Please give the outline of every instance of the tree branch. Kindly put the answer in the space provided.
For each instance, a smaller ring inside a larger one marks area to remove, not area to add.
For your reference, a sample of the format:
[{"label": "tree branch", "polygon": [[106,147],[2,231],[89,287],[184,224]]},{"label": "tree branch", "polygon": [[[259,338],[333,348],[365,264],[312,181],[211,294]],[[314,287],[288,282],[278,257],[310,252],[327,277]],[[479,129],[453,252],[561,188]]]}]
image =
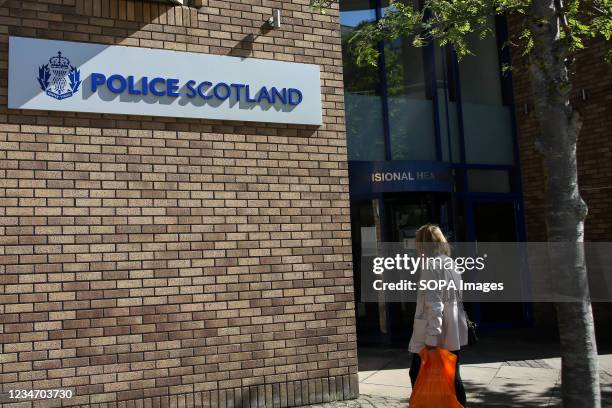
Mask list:
[{"label": "tree branch", "polygon": [[563,29],[566,34],[569,35],[571,34],[571,29],[569,26],[564,6],[563,5],[562,0],[554,0],[555,7],[558,18]]}]

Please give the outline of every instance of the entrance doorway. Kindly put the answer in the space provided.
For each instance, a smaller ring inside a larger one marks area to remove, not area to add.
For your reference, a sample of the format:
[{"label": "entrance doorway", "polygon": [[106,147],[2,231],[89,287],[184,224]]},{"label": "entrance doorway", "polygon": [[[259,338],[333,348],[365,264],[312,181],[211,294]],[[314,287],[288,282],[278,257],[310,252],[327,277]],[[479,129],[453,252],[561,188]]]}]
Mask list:
[{"label": "entrance doorway", "polygon": [[[453,205],[451,193],[411,193],[381,194],[352,204],[351,219],[353,234],[354,274],[358,343],[363,346],[384,346],[405,347],[410,339],[415,307],[414,302],[401,302],[385,303],[383,298],[380,302],[360,302],[361,286],[361,259],[362,247],[369,242],[402,242],[412,248],[416,235],[416,230],[425,223],[437,223],[451,242],[474,242],[474,249],[478,251],[478,242],[516,242],[524,239],[518,197],[497,197],[493,199],[475,194],[458,199]],[[529,321],[530,306],[519,303],[467,303],[466,308],[472,319],[478,322],[482,329],[525,326]]]},{"label": "entrance doorway", "polygon": [[[511,198],[504,199],[496,198],[489,199],[483,198],[464,199],[465,228],[465,242],[474,242],[475,255],[480,256],[484,255],[478,244],[484,242],[515,242],[524,240],[524,233],[521,229],[519,201]],[[492,328],[509,328],[523,326],[529,322],[530,316],[530,305],[521,303],[474,303],[465,305],[471,318],[478,322],[483,329]],[[516,274],[525,273],[522,269],[520,259],[516,259]]]},{"label": "entrance doorway", "polygon": [[353,243],[358,341],[360,345],[388,345],[405,346],[410,338],[415,306],[414,302],[374,303],[360,302],[361,284],[361,267],[360,263],[362,248],[367,241],[400,242],[404,243],[409,247],[413,246],[417,229],[427,223],[437,223],[447,234],[452,235],[451,197],[450,193],[403,193],[399,194],[385,194],[373,199],[353,203],[351,221],[353,233]]},{"label": "entrance doorway", "polygon": [[[452,235],[452,230],[450,222],[451,218],[450,194],[425,194],[421,193],[391,197],[386,202],[389,229],[387,240],[391,242],[402,242],[407,247],[414,247],[417,229],[427,223],[437,223],[447,235]],[[409,343],[411,334],[415,308],[415,302],[404,302],[387,303],[389,343],[403,346]]]}]

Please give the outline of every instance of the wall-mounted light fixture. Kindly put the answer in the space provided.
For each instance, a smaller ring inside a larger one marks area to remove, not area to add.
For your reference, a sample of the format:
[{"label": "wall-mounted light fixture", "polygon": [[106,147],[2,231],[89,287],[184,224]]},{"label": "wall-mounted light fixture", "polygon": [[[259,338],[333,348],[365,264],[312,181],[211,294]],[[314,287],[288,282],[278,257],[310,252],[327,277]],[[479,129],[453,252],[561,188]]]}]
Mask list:
[{"label": "wall-mounted light fixture", "polygon": [[277,29],[281,28],[281,10],[279,9],[274,9],[273,11],[273,15],[269,18],[268,23],[272,28]]}]

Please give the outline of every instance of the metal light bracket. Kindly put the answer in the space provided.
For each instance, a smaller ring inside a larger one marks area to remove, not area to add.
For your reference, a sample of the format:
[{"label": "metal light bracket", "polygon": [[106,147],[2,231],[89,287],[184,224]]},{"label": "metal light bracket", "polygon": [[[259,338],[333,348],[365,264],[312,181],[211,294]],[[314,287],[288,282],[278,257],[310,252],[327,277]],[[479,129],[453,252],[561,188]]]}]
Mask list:
[{"label": "metal light bracket", "polygon": [[279,9],[274,9],[273,11],[273,15],[268,19],[268,23],[272,28],[277,29],[281,28],[281,10]]}]

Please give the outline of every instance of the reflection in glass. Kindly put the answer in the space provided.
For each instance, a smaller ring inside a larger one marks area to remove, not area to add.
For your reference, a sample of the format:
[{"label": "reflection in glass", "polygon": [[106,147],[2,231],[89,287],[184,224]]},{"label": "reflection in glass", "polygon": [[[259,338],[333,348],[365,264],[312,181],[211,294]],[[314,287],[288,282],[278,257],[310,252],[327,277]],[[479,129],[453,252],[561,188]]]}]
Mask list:
[{"label": "reflection in glass", "polygon": [[385,46],[385,63],[387,75],[388,91],[389,122],[392,160],[436,160],[436,153],[434,117],[430,82],[427,74],[431,63],[429,56],[429,48],[417,48],[412,45],[409,39],[401,38]]},{"label": "reflection in glass", "polygon": [[[422,48],[413,47],[410,38],[402,38],[384,45],[384,76],[377,67],[357,65],[355,56],[347,43],[352,32],[363,23],[377,20],[376,1],[360,0],[342,0],[340,4],[345,93],[346,118],[349,160],[440,160],[459,164],[465,151],[465,162],[472,164],[491,164],[514,165],[514,147],[510,90],[505,88],[500,66],[499,45],[494,35],[482,40],[475,35],[468,41],[475,56],[467,57],[460,62],[458,72],[456,58],[450,47],[440,47],[435,44]],[[385,157],[385,131],[388,133],[391,157]],[[390,6],[386,0],[381,3],[383,15]],[[387,109],[383,111],[383,95],[387,96],[385,105]],[[465,144],[461,145],[462,132]]]},{"label": "reflection in glass", "polygon": [[458,110],[456,91],[456,86],[453,71],[454,56],[449,46],[443,47],[436,47],[436,58],[435,62],[436,70],[436,87],[438,103],[442,160],[448,162],[459,163],[461,160],[461,151]]},{"label": "reflection in glass", "polygon": [[[388,113],[392,160],[436,160],[436,143],[434,113],[432,102],[432,92],[430,71],[432,62],[429,48],[418,48],[413,46],[410,38],[401,38],[385,45],[385,63],[388,92]],[[388,1],[384,0],[381,2],[384,12],[394,6]],[[403,0],[404,3],[411,3],[418,8],[418,1],[412,0]]]},{"label": "reflection in glass", "polygon": [[348,40],[354,29],[366,22],[370,22],[376,20],[376,1],[358,0],[342,0],[340,4],[340,17],[344,75],[345,97],[345,109],[349,160],[376,161],[385,159],[384,130],[383,122],[380,76],[378,67],[357,65],[356,56],[348,45]]},{"label": "reflection in glass", "polygon": [[[499,49],[495,36],[490,36],[482,40],[475,34],[469,39],[469,47],[477,57],[467,57],[460,62],[459,73],[460,77],[466,156],[466,163],[503,164],[510,165],[514,164],[514,159],[512,129],[512,117],[509,99],[503,92],[502,83],[502,74],[500,66]],[[495,25],[492,19],[491,26]]]},{"label": "reflection in glass", "polygon": [[511,181],[510,172],[506,170],[495,170],[473,169],[469,169],[467,172],[469,191],[472,192],[510,193],[512,189],[511,186]]}]

